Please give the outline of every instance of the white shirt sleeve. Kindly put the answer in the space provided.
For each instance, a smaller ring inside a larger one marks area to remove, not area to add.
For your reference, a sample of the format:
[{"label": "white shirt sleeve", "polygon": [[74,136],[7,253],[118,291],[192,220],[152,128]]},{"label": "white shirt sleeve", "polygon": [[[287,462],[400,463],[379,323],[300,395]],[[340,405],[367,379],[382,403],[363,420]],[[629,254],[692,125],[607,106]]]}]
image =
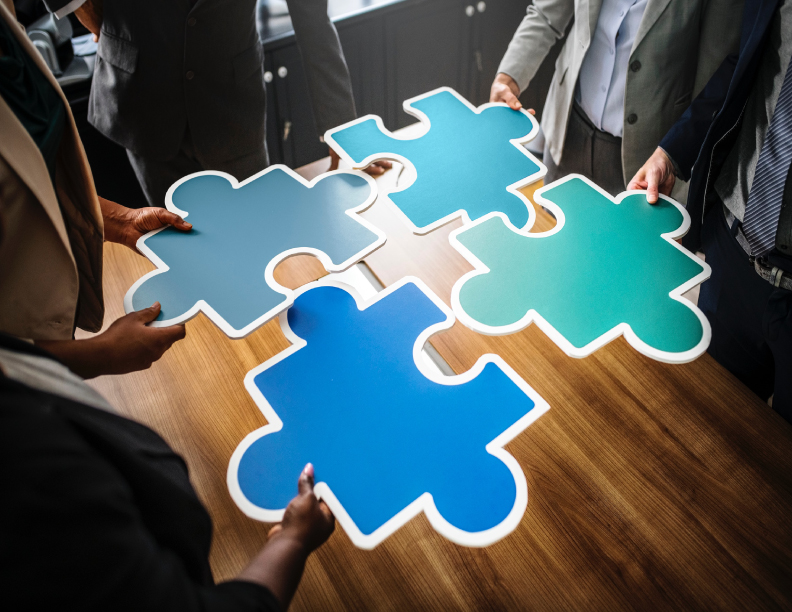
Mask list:
[{"label": "white shirt sleeve", "polygon": [[72,13],[83,5],[87,0],[73,0],[64,7],[54,13],[58,19],[62,19]]}]

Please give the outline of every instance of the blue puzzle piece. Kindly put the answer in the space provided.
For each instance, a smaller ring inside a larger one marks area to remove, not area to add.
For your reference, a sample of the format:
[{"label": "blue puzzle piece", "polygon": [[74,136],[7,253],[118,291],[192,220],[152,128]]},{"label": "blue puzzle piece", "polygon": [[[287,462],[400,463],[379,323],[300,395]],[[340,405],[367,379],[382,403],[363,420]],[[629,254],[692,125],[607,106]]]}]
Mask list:
[{"label": "blue puzzle piece", "polygon": [[658,360],[676,363],[693,360],[707,349],[711,330],[702,312],[678,296],[709,277],[709,266],[671,240],[685,233],[690,221],[683,207],[664,197],[655,206],[647,203],[645,193],[627,192],[615,200],[587,179],[574,175],[543,187],[535,193],[536,200],[554,212],[559,221],[555,229],[544,234],[522,234],[507,226],[502,218],[494,215],[452,233],[451,242],[477,268],[455,284],[452,301],[461,321],[480,333],[502,334],[516,332],[535,321],[563,350],[575,357],[584,357],[622,333],[636,349]]},{"label": "blue puzzle piece", "polygon": [[522,228],[532,220],[533,208],[517,189],[541,178],[547,169],[516,142],[529,141],[538,129],[536,122],[526,111],[516,111],[503,104],[487,104],[477,110],[453,90],[443,88],[404,102],[405,111],[422,119],[429,129],[425,135],[411,140],[399,139],[385,133],[380,117],[368,116],[327,132],[325,138],[352,166],[361,168],[378,159],[389,158],[413,165],[418,173],[415,182],[403,191],[390,194],[390,199],[406,216],[416,233],[426,233],[465,212],[469,220],[475,220],[493,211],[504,213],[516,227]]},{"label": "blue puzzle piece", "polygon": [[169,209],[179,213],[186,209],[194,229],[186,233],[170,228],[148,234],[137,245],[159,268],[141,279],[130,289],[125,299],[126,312],[141,310],[158,300],[163,308],[155,324],[163,326],[183,322],[203,310],[229,337],[245,336],[290,305],[293,293],[274,282],[273,271],[278,262],[293,254],[308,253],[315,254],[329,271],[340,271],[354,264],[384,243],[385,237],[353,212],[364,209],[374,201],[376,190],[372,180],[361,173],[343,172],[326,174],[310,184],[284,166],[274,166],[238,185],[231,176],[215,172],[205,172],[187,177],[172,187],[169,193]]},{"label": "blue puzzle piece", "polygon": [[280,321],[295,346],[249,373],[245,383],[270,424],[249,436],[236,451],[229,467],[229,487],[240,508],[254,518],[276,522],[295,493],[296,478],[308,461],[315,465],[317,492],[328,504],[357,546],[371,548],[423,509],[436,529],[454,541],[470,545],[485,545],[503,537],[518,524],[527,503],[525,480],[517,463],[501,447],[545,411],[548,406],[499,358],[489,355],[463,376],[431,380],[415,366],[422,346],[429,335],[454,323],[451,312],[418,279],[406,279],[360,310],[354,298],[340,286],[320,285],[301,294]]}]

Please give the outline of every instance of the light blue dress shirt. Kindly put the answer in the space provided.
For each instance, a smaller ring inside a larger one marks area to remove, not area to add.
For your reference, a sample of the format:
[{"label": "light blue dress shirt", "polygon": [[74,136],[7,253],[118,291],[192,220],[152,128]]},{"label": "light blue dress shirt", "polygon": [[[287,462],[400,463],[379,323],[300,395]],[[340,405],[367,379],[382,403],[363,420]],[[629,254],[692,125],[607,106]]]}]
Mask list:
[{"label": "light blue dress shirt", "polygon": [[603,0],[596,28],[589,48],[583,61],[576,89],[576,100],[593,124],[599,129],[618,137],[622,136],[623,132],[625,87],[630,55],[648,0]]}]

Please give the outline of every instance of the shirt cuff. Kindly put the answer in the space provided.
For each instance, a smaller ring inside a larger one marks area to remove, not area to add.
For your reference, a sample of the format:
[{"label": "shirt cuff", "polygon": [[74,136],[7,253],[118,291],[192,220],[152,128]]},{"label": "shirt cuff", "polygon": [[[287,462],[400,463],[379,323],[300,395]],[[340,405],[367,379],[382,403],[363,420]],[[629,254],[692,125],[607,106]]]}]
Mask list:
[{"label": "shirt cuff", "polygon": [[87,0],[73,0],[64,7],[54,13],[58,19],[62,19],[72,13],[83,5]]}]

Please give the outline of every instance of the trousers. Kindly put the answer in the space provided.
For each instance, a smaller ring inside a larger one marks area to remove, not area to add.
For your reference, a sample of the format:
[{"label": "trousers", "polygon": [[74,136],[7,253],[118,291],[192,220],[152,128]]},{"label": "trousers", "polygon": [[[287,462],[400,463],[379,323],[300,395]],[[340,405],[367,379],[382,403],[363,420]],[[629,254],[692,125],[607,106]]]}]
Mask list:
[{"label": "trousers", "polygon": [[773,409],[792,424],[792,291],[775,287],[758,275],[745,252],[736,239],[735,232],[728,226],[722,207],[716,204],[707,215],[702,232],[702,247],[713,274],[701,287],[698,305],[707,317],[712,327],[712,340],[708,351],[715,359],[762,399],[766,401],[773,394]]},{"label": "trousers", "polygon": [[571,112],[563,149],[563,156],[560,163],[556,164],[549,151],[548,144],[545,145],[543,161],[548,170],[543,183],[547,184],[572,173],[581,174],[591,180],[615,197],[626,189],[623,176],[621,152],[622,139],[600,130],[593,125],[580,107],[575,103]]}]

